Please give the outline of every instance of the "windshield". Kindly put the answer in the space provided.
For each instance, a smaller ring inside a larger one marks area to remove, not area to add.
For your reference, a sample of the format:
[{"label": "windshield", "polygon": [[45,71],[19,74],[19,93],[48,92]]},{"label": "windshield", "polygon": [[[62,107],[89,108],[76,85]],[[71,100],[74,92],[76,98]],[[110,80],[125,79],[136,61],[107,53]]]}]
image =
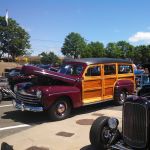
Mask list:
[{"label": "windshield", "polygon": [[20,75],[20,70],[13,70],[9,72],[9,76],[15,76]]},{"label": "windshield", "polygon": [[83,66],[80,64],[63,64],[59,70],[58,72],[62,73],[63,74],[77,76],[75,75],[80,75],[81,74],[83,70]]}]

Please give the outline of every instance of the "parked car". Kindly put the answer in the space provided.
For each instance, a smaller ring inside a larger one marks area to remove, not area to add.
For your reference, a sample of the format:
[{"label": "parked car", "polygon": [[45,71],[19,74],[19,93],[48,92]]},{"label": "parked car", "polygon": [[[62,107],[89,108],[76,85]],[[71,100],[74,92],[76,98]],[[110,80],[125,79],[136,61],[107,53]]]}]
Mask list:
[{"label": "parked car", "polygon": [[7,78],[3,77],[0,77],[0,102],[5,99],[8,98],[15,98],[15,95],[10,88],[8,83]]},{"label": "parked car", "polygon": [[[15,107],[20,110],[37,111],[47,111],[52,120],[59,120],[67,118],[71,112],[72,109],[75,108],[87,105],[99,103],[112,100],[118,104],[122,104],[126,100],[127,94],[132,94],[135,90],[135,77],[133,71],[133,67],[131,62],[123,59],[99,58],[86,58],[82,59],[72,60],[64,62],[60,68],[58,72],[54,72],[46,70],[37,70],[33,72],[36,73],[37,78],[31,82],[26,83],[18,84],[14,89],[16,93]],[[27,72],[30,72],[29,68]]]},{"label": "parked car", "polygon": [[139,96],[143,96],[150,95],[150,74],[142,74],[139,78],[139,83],[137,89],[137,95]]},{"label": "parked car", "polygon": [[6,78],[8,77],[9,73],[9,71],[10,73],[13,68],[8,67],[4,69],[4,72],[2,72],[2,76]]},{"label": "parked car", "polygon": [[20,75],[20,74],[22,67],[14,67],[16,68],[12,68],[8,74],[8,78],[11,76],[16,76]]},{"label": "parked car", "polygon": [[12,69],[11,70],[8,74],[8,80],[12,91],[14,89],[14,85],[18,83],[24,82],[28,82],[29,81],[33,78],[35,78],[35,71],[38,70],[43,70],[47,69],[45,70],[55,71],[56,73],[57,69],[58,68],[53,67],[50,65],[44,65],[40,64],[42,65],[25,65],[21,67],[17,67]]},{"label": "parked car", "polygon": [[150,95],[145,96],[147,97],[139,97],[135,96],[129,97],[125,103],[123,104],[122,121],[122,132],[119,131],[118,126],[119,122],[117,118],[116,118],[105,116],[97,118],[93,123],[90,130],[90,141],[95,150],[118,149],[116,150],[150,150]]},{"label": "parked car", "polygon": [[27,82],[31,80],[31,79],[35,77],[34,72],[35,68],[38,68],[33,66],[28,65],[24,65],[21,69],[20,67],[20,70],[12,70],[8,75],[8,80],[10,87],[10,88],[13,92],[15,84],[23,82]]},{"label": "parked car", "polygon": [[135,79],[136,81],[136,86],[137,88],[141,88],[147,84],[150,84],[148,80],[149,79],[150,71],[150,64],[142,64],[144,65],[139,65],[143,68],[141,69],[136,69],[135,68],[134,73],[136,77]]},{"label": "parked car", "polygon": [[49,64],[38,64],[40,65],[36,65],[40,68],[47,69],[48,70],[57,72],[59,67],[60,66],[56,66]]}]

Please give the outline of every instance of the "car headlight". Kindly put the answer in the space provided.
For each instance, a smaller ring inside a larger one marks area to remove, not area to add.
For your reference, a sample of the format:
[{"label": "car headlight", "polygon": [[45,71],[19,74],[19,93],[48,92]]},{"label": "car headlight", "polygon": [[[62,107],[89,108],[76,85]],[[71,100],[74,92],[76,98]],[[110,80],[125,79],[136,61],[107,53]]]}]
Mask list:
[{"label": "car headlight", "polygon": [[18,88],[15,84],[14,89],[15,94],[18,90]]},{"label": "car headlight", "polygon": [[108,121],[108,126],[112,129],[116,129],[119,123],[119,121],[115,118],[111,117],[113,118],[109,118]]},{"label": "car headlight", "polygon": [[39,90],[37,90],[36,93],[37,98],[39,98],[39,100],[42,96],[42,92]]}]

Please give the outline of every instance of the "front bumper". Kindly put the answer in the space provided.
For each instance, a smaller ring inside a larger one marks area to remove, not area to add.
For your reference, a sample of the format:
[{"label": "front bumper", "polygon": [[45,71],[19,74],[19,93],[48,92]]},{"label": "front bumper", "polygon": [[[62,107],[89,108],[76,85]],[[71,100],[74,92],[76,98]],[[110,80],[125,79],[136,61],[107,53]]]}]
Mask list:
[{"label": "front bumper", "polygon": [[23,111],[27,111],[38,112],[42,112],[43,111],[43,107],[39,106],[33,106],[22,103],[17,103],[14,99],[13,101],[13,106],[17,109]]}]

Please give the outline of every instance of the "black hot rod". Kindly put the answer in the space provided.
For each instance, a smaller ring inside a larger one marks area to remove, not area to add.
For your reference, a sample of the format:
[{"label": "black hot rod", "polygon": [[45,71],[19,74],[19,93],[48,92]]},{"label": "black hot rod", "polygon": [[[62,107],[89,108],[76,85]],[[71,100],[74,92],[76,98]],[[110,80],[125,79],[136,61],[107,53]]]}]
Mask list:
[{"label": "black hot rod", "polygon": [[118,126],[119,122],[117,118],[112,118],[107,116],[103,116],[96,119],[93,123],[90,130],[90,141],[94,149],[95,150],[115,149],[122,150],[135,150],[139,149],[144,150],[150,150],[150,95],[146,94],[146,96],[145,97],[139,96],[134,96],[128,97],[126,103],[125,101],[123,105],[122,116],[122,131],[120,132],[118,128]]}]

